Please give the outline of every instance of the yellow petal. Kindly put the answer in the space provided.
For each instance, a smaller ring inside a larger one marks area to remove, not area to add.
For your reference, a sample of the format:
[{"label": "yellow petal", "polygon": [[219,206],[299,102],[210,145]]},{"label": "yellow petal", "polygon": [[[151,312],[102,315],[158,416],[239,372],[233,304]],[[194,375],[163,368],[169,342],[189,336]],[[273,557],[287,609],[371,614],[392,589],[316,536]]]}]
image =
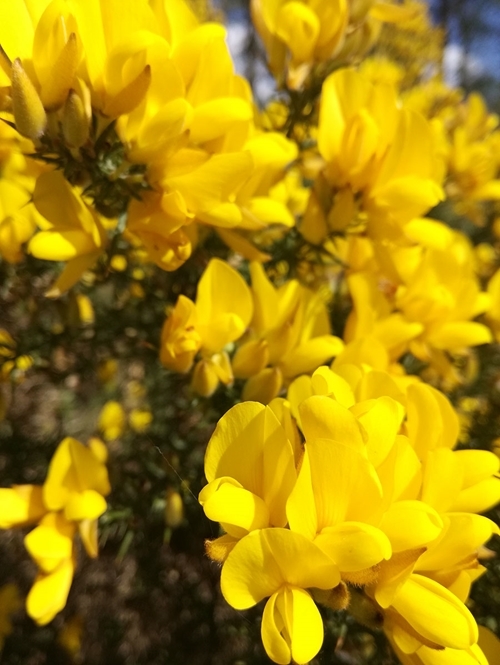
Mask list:
[{"label": "yellow petal", "polygon": [[252,120],[253,112],[250,104],[245,100],[234,97],[221,97],[208,101],[195,108],[192,123],[190,129],[190,138],[195,143],[204,143],[212,140],[226,133],[233,127],[239,123]]},{"label": "yellow petal", "polygon": [[26,602],[26,607],[28,615],[40,625],[44,625],[50,622],[55,616],[59,612],[65,607],[74,572],[74,563],[72,558],[66,560],[53,572],[47,575],[39,575],[36,579],[28,595]]},{"label": "yellow petal", "polygon": [[271,256],[261,251],[249,240],[241,234],[235,231],[227,229],[220,228],[216,231],[225,244],[234,252],[238,253],[249,261],[257,261],[263,263],[270,260]]},{"label": "yellow petal", "polygon": [[23,526],[38,522],[47,510],[43,502],[42,491],[42,487],[35,485],[15,485],[11,488],[0,488],[0,529],[8,529],[18,526]]},{"label": "yellow petal", "polygon": [[299,374],[308,373],[331,359],[343,351],[344,345],[341,339],[332,335],[322,335],[304,342],[292,351],[286,355],[281,364],[281,368],[285,377],[293,377]]},{"label": "yellow petal", "polygon": [[424,471],[422,487],[422,500],[431,506],[439,512],[446,512],[453,503],[461,490],[463,479],[463,472],[460,464],[453,451],[445,448],[438,448],[429,453],[424,467]]},{"label": "yellow petal", "polygon": [[292,53],[294,61],[298,63],[307,62],[312,56],[320,31],[320,24],[319,19],[313,10],[303,3],[294,0],[283,5],[278,13],[276,25],[276,32],[279,38],[285,42]]},{"label": "yellow petal", "polygon": [[37,258],[56,261],[68,261],[83,254],[87,255],[95,252],[96,248],[91,236],[82,230],[73,229],[60,232],[54,231],[44,231],[40,232],[34,236],[29,244],[29,252]]},{"label": "yellow petal", "polygon": [[303,589],[313,587],[330,590],[340,582],[340,576],[337,568],[330,558],[305,537],[287,529],[273,528],[253,532],[238,542],[229,555],[223,567],[221,578],[221,590],[228,603],[237,609],[245,609],[251,607],[267,596],[271,596],[285,584]]},{"label": "yellow petal", "polygon": [[390,541],[382,530],[370,525],[356,522],[344,522],[335,526],[324,528],[314,541],[337,565],[341,573],[360,571],[371,567],[379,563],[384,559],[389,559],[392,553]]},{"label": "yellow petal", "polygon": [[92,267],[100,256],[100,252],[97,252],[75,257],[68,262],[56,281],[45,294],[48,298],[57,298],[73,287],[80,279],[84,273]]},{"label": "yellow petal", "polygon": [[393,601],[392,605],[408,622],[412,627],[426,639],[439,645],[456,649],[465,649],[476,643],[478,636],[477,624],[470,612],[451,592],[436,582],[421,575],[413,574],[400,589]]},{"label": "yellow petal", "polygon": [[397,501],[391,505],[389,509],[384,515],[379,527],[387,534],[394,552],[418,548],[434,541],[440,534],[443,528],[443,522],[437,512],[426,504],[420,501]]},{"label": "yellow petal", "polygon": [[264,369],[256,375],[249,378],[246,383],[243,389],[242,396],[242,400],[258,401],[264,404],[267,404],[279,395],[283,382],[283,375],[279,368],[272,367]]},{"label": "yellow petal", "polygon": [[484,325],[479,323],[468,321],[444,323],[435,330],[427,335],[428,343],[437,348],[450,351],[458,350],[465,347],[491,343],[493,340],[491,331]]},{"label": "yellow petal", "polygon": [[299,405],[299,411],[302,425],[301,425],[306,441],[318,438],[331,439],[344,443],[358,450],[364,450],[364,439],[358,422],[352,413],[346,408],[331,398],[319,395],[310,397]]},{"label": "yellow petal", "polygon": [[265,368],[268,363],[269,357],[268,343],[264,340],[253,340],[239,346],[232,360],[233,373],[236,378],[247,378],[258,373]]},{"label": "yellow petal", "polygon": [[[223,477],[214,481],[204,488],[200,494],[199,500],[208,518],[212,520],[224,523],[227,532],[236,537],[240,537],[253,530],[270,526],[270,514],[265,502],[258,496],[243,488],[231,478]],[[228,528],[228,525],[239,527],[236,529]]]},{"label": "yellow petal", "polygon": [[395,400],[390,397],[381,397],[375,400],[366,401],[355,406],[352,410],[358,421],[364,428],[368,436],[366,447],[369,459],[376,468],[381,464],[391,449],[399,430],[405,414],[402,406]]},{"label": "yellow petal", "polygon": [[97,520],[90,520],[84,519],[78,524],[80,536],[87,553],[91,558],[96,558],[98,554],[98,543]]},{"label": "yellow petal", "polygon": [[196,301],[196,308],[198,320],[198,329],[202,337],[204,347],[213,352],[221,351],[225,345],[237,339],[242,335],[249,324],[253,313],[253,305],[250,290],[239,273],[222,260],[212,258],[198,285]]},{"label": "yellow petal", "polygon": [[261,629],[262,641],[268,655],[274,662],[286,665],[292,661],[298,665],[304,665],[310,662],[316,655],[320,649],[323,642],[323,624],[321,616],[311,596],[305,590],[288,587],[278,593],[273,595],[267,603],[263,613]]},{"label": "yellow petal", "polygon": [[[500,665],[500,639],[489,629],[483,626],[479,626],[479,646],[487,660],[488,665]],[[483,663],[479,664],[483,665]]]},{"label": "yellow petal", "polygon": [[492,521],[482,516],[464,513],[449,513],[443,517],[444,527],[440,536],[419,559],[416,566],[416,570],[425,571],[440,570],[454,567],[477,553],[479,547],[485,544],[498,529]]},{"label": "yellow petal", "polygon": [[32,557],[44,573],[51,573],[66,560],[71,558],[73,550],[73,537],[75,529],[74,525],[67,521],[59,514],[49,514],[40,525],[27,534],[24,540],[26,548]]},{"label": "yellow petal", "polygon": [[86,490],[80,493],[73,493],[65,507],[64,512],[67,519],[75,521],[88,520],[95,520],[105,512],[107,504],[103,496],[94,490]]}]

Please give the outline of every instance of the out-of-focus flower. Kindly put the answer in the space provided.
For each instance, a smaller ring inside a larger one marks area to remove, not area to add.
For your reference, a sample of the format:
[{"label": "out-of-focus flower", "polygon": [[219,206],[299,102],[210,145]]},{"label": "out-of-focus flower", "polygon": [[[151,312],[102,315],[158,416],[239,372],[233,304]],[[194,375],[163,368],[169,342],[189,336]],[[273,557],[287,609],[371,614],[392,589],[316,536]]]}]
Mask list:
[{"label": "out-of-focus flower", "polygon": [[235,377],[248,379],[242,394],[244,399],[261,401],[267,403],[277,396],[283,384],[299,374],[309,372],[339,353],[343,347],[342,341],[331,334],[324,293],[307,289],[296,280],[290,280],[277,289],[272,285],[260,263],[251,263],[250,268],[254,306],[254,314],[250,327],[249,339],[239,346],[232,361]]},{"label": "out-of-focus flower", "polygon": [[184,504],[182,498],[182,496],[171,488],[169,488],[166,493],[165,504],[165,522],[167,526],[173,529],[179,527],[182,523],[184,519]]},{"label": "out-of-focus flower", "polygon": [[128,421],[130,426],[132,430],[138,433],[142,433],[148,429],[152,421],[153,417],[151,411],[147,409],[141,408],[136,408],[131,410],[128,417]]},{"label": "out-of-focus flower", "polygon": [[280,80],[286,76],[287,84],[294,89],[302,86],[313,65],[326,63],[335,59],[358,57],[370,49],[378,32],[379,23],[386,21],[394,22],[407,20],[415,16],[422,9],[415,3],[409,3],[402,6],[396,3],[371,0],[360,2],[349,0],[307,0],[300,2],[289,0],[281,0],[271,3],[261,0],[252,0],[251,7],[254,24],[264,42],[266,48],[270,69]]},{"label": "out-of-focus flower", "polygon": [[48,294],[56,297],[73,286],[85,271],[91,267],[106,246],[107,240],[102,224],[96,211],[87,205],[78,192],[71,188],[60,171],[52,171],[38,177],[33,195],[33,203],[41,217],[40,224],[42,230],[31,239],[28,250],[38,258],[59,261],[67,261],[66,267]]},{"label": "out-of-focus flower", "polygon": [[124,410],[119,402],[113,400],[106,402],[102,409],[99,416],[99,428],[103,435],[106,441],[111,441],[120,438],[124,431],[126,419]]},{"label": "out-of-focus flower", "polygon": [[[443,248],[431,247],[420,249],[412,256],[404,249],[393,248],[391,255],[393,265],[398,272],[393,272],[393,279],[378,277],[376,273],[365,271],[350,275],[348,281],[354,307],[347,324],[345,336],[348,341],[369,334],[378,338],[385,346],[394,360],[408,349],[423,361],[432,363],[442,375],[446,370],[447,364],[444,352],[460,352],[465,348],[491,342],[491,334],[486,325],[470,320],[489,309],[490,300],[487,294],[481,291],[474,269],[472,249],[466,238],[455,232]],[[442,225],[435,223],[424,223],[418,232],[419,224],[411,222],[412,235],[416,238],[422,233],[439,232]]]},{"label": "out-of-focus flower", "polygon": [[352,69],[341,69],[328,77],[323,84],[318,135],[318,147],[325,164],[315,183],[300,231],[313,244],[320,244],[329,233],[342,231],[350,228],[356,232],[366,229],[371,236],[382,238],[397,238],[401,233],[402,226],[413,218],[426,212],[443,198],[433,132],[430,123],[420,114],[398,106],[396,92],[392,86],[380,83],[375,84],[365,75]]},{"label": "out-of-focus flower", "polygon": [[12,626],[11,616],[22,606],[22,603],[18,589],[16,585],[11,583],[12,584],[6,584],[0,588],[0,653],[2,651],[5,639],[12,631],[13,627]]},{"label": "out-of-focus flower", "polygon": [[82,616],[78,615],[74,615],[65,622],[58,634],[58,643],[74,658],[81,652],[84,624]]},{"label": "out-of-focus flower", "polygon": [[50,463],[46,480],[43,486],[26,485],[0,489],[0,528],[10,528],[38,524],[25,538],[25,546],[40,569],[28,596],[26,603],[28,613],[40,626],[50,622],[58,612],[64,608],[72,581],[75,567],[74,536],[78,532],[89,556],[96,557],[98,549],[97,538],[97,518],[106,511],[105,496],[111,491],[106,467],[107,451],[103,443],[96,439],[91,439],[87,447],[73,438],[66,438],[60,443]]},{"label": "out-of-focus flower", "polygon": [[184,296],[180,295],[173,311],[166,320],[162,332],[160,358],[163,364],[170,369],[181,372],[188,372],[193,365],[197,353],[201,352],[202,357],[194,368],[193,383],[194,390],[204,396],[210,396],[221,382],[227,384],[232,383],[233,377],[230,362],[224,347],[240,338],[245,332],[253,315],[253,305],[250,290],[239,273],[224,262],[218,259],[212,259],[199,282],[195,303]]}]

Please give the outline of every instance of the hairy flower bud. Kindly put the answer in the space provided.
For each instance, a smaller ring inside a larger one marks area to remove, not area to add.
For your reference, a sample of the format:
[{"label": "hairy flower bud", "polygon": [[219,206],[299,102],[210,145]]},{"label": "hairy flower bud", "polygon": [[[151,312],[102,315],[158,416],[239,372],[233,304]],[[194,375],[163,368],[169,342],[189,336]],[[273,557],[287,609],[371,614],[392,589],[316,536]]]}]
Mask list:
[{"label": "hairy flower bud", "polygon": [[20,59],[16,59],[12,64],[12,101],[13,111],[16,127],[20,134],[32,140],[36,140],[44,133],[47,122],[47,117],[39,96],[33,84],[22,66]]}]

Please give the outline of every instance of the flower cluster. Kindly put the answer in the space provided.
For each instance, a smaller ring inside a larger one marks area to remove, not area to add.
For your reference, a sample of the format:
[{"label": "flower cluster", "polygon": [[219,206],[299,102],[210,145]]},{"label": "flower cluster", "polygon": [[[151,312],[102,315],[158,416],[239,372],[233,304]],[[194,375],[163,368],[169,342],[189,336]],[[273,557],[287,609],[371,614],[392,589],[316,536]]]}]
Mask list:
[{"label": "flower cluster", "polygon": [[[233,382],[234,378],[247,380],[241,396],[245,400],[252,399],[267,403],[279,394],[284,383],[301,373],[313,371],[317,366],[337,355],[343,348],[343,341],[331,334],[324,298],[320,292],[314,292],[304,287],[296,280],[289,281],[276,289],[267,277],[260,263],[250,263],[251,289],[239,273],[226,263],[214,258],[207,267],[198,285],[196,303],[181,295],[164,324],[162,332],[160,358],[165,367],[180,372],[189,372],[197,354],[202,354],[193,371],[193,387],[200,395],[211,396],[220,382],[227,385]],[[225,348],[229,344],[241,341],[231,361]]]},{"label": "flower cluster", "polygon": [[50,622],[65,605],[72,581],[76,564],[74,536],[78,533],[89,556],[96,557],[98,553],[97,532],[97,518],[105,512],[107,505],[104,497],[111,492],[106,468],[107,450],[100,440],[92,438],[87,446],[72,438],[67,437],[60,443],[51,461],[44,485],[21,485],[0,489],[0,529],[37,525],[24,539],[26,548],[40,570],[27,597],[26,606],[28,613],[40,626]]},{"label": "flower cluster", "polygon": [[376,41],[382,22],[406,22],[416,17],[424,8],[414,1],[404,6],[390,0],[386,2],[378,0],[332,0],[295,2],[291,0],[280,0],[270,3],[263,0],[253,0],[251,4],[255,26],[264,42],[271,71],[279,78],[286,74],[287,84],[292,88],[301,87],[314,68],[359,58],[369,51]]},{"label": "flower cluster", "polygon": [[275,663],[307,663],[316,655],[323,641],[323,625],[314,601],[334,609],[349,608],[362,622],[380,623],[405,663],[436,663],[431,654],[458,655],[471,665],[481,659],[476,622],[465,605],[471,583],[485,570],[478,562],[478,550],[499,529],[490,519],[477,515],[500,500],[499,459],[488,451],[453,450],[459,430],[458,419],[444,395],[415,379],[398,380],[382,370],[352,363],[352,349],[335,361],[333,370],[321,366],[311,377],[301,376],[290,385],[287,400],[274,400],[268,407],[252,402],[237,405],[222,417],[206,451],[205,472],[209,483],[198,497],[208,518],[220,522],[226,534],[206,544],[208,555],[223,563],[221,584],[224,597],[235,609],[245,609],[269,596],[262,620],[262,639],[268,655]]},{"label": "flower cluster", "polygon": [[[6,191],[2,253],[16,259],[20,244],[32,235],[35,220],[40,230],[31,240],[28,251],[40,258],[68,263],[52,291],[52,296],[68,290],[108,247],[111,237],[123,230],[119,219],[126,212],[125,234],[143,244],[150,260],[166,270],[176,270],[191,254],[197,223],[227,229],[242,228],[256,231],[273,222],[293,226],[293,219],[285,206],[268,197],[268,190],[297,152],[293,144],[280,135],[264,134],[255,126],[252,98],[246,82],[234,73],[222,25],[201,24],[183,1],[164,3],[142,1],[121,3],[52,0],[35,4],[6,5],[0,12],[0,41],[2,45],[0,79],[6,122],[22,136],[31,141],[33,156],[47,164],[47,170],[28,182],[22,193]],[[21,144],[12,147],[12,160],[17,154],[22,163]]]}]

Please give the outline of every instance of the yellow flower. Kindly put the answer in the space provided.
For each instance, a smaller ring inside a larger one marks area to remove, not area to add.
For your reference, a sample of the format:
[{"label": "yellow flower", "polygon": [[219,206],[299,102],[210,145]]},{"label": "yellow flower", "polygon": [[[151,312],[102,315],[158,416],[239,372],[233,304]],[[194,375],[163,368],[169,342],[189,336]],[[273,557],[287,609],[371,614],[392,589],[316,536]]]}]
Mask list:
[{"label": "yellow flower", "polygon": [[173,529],[179,527],[182,523],[184,519],[184,506],[182,498],[180,494],[170,488],[167,490],[165,502],[165,521],[168,527]]},{"label": "yellow flower", "polygon": [[149,427],[152,421],[153,417],[151,411],[146,409],[142,409],[136,408],[137,409],[132,409],[129,415],[129,424],[132,429],[136,432],[140,433],[146,431]]},{"label": "yellow flower", "polygon": [[[36,229],[37,219],[37,212],[27,208],[34,186],[34,177],[41,169],[22,154],[23,150],[29,153],[33,148],[31,142],[22,140],[18,133],[0,119],[0,255],[10,263],[19,263],[23,257],[22,245],[30,239]],[[6,119],[5,114],[1,114],[1,118]]]},{"label": "yellow flower", "polygon": [[191,369],[195,357],[201,346],[201,338],[196,329],[196,305],[182,294],[178,299],[174,309],[167,318],[162,329],[160,359],[163,365],[171,370],[183,373]]},{"label": "yellow flower", "polygon": [[74,615],[68,620],[64,624],[59,632],[57,642],[66,649],[67,652],[74,658],[80,652],[82,645],[83,629],[84,629],[82,616],[78,615]]},{"label": "yellow flower", "polygon": [[109,441],[120,438],[124,431],[125,427],[125,413],[120,403],[116,401],[108,401],[101,410],[99,417],[99,428],[106,440]]},{"label": "yellow flower", "polygon": [[325,166],[314,187],[300,232],[312,243],[322,242],[328,233],[362,225],[375,237],[399,237],[402,226],[414,217],[425,213],[444,197],[436,173],[438,164],[431,125],[425,118],[414,112],[398,106],[396,92],[392,86],[372,83],[367,77],[353,69],[341,69],[328,77],[323,84],[318,134],[318,148],[325,162]]},{"label": "yellow flower", "polygon": [[106,509],[105,495],[111,490],[105,465],[107,454],[104,444],[96,439],[90,439],[88,447],[69,437],[60,443],[50,463],[46,480],[43,486],[18,486],[0,490],[0,528],[9,528],[39,523],[25,538],[25,546],[39,568],[39,572],[28,595],[26,603],[28,613],[40,626],[50,622],[58,612],[64,608],[72,581],[75,567],[74,536],[78,530],[87,553],[92,557],[97,556],[97,519]]},{"label": "yellow flower", "polygon": [[68,183],[60,171],[52,171],[40,176],[37,180],[33,196],[33,202],[41,217],[42,230],[33,237],[29,245],[29,251],[38,258],[59,261],[68,261],[64,270],[50,290],[48,295],[57,296],[70,288],[79,280],[84,271],[92,266],[107,244],[107,237],[97,214]]},{"label": "yellow flower", "polygon": [[[281,80],[287,68],[287,82],[290,87],[297,88],[301,87],[313,64],[324,63],[335,58],[358,56],[370,48],[376,35],[378,22],[383,21],[395,22],[411,19],[418,11],[417,7],[407,5],[403,7],[390,2],[381,2],[374,0],[358,2],[351,0],[306,0],[302,1],[288,0],[275,0],[271,2],[264,0],[252,0],[251,6],[253,22],[265,45],[271,71]],[[370,31],[374,37],[369,38]]]},{"label": "yellow flower", "polygon": [[196,392],[204,396],[209,396],[214,392],[220,382],[227,384],[232,383],[233,375],[225,347],[242,336],[250,322],[253,312],[253,305],[250,291],[241,275],[226,263],[218,259],[212,259],[199,282],[195,303],[184,296],[180,295],[173,311],[166,320],[162,330],[160,359],[165,366],[175,371],[186,372],[191,369],[196,355],[201,350],[202,358],[195,367],[193,378],[193,386]]},{"label": "yellow flower", "polygon": [[294,662],[300,665],[305,665],[318,653],[323,641],[323,626],[321,616],[311,596],[305,589],[314,588],[327,590],[337,586],[339,579],[337,567],[322,551],[302,535],[282,528],[256,530],[238,542],[230,553],[222,568],[221,583],[222,593],[229,604],[239,610],[251,607],[264,598],[270,597],[265,607],[261,627],[262,640],[267,653],[274,662],[284,664]]},{"label": "yellow flower", "polygon": [[426,248],[414,247],[409,251],[417,250],[412,256],[406,248],[392,248],[391,257],[393,269],[389,279],[365,270],[351,275],[348,282],[354,305],[346,326],[345,339],[349,341],[370,334],[380,340],[393,359],[397,359],[408,349],[421,360],[433,363],[441,374],[447,362],[443,352],[460,352],[469,347],[491,342],[491,333],[485,325],[471,320],[488,309],[490,302],[488,295],[481,291],[474,269],[472,249],[465,236],[457,232],[452,233],[441,224],[414,220],[411,224],[411,236],[418,240],[425,233],[433,233],[435,242]]},{"label": "yellow flower", "polygon": [[[71,261],[51,292],[55,296],[71,287],[109,242],[103,228],[112,233],[121,232],[98,219],[97,212],[113,219],[126,212],[126,232],[144,244],[149,258],[165,270],[175,270],[190,257],[193,233],[184,229],[195,221],[224,229],[265,227],[270,223],[294,224],[285,205],[268,196],[268,190],[282,174],[284,165],[296,157],[296,146],[280,135],[255,135],[252,95],[246,82],[235,74],[222,26],[208,23],[202,26],[183,0],[167,3],[82,1],[43,0],[33,6],[21,1],[0,12],[0,40],[5,51],[1,82],[13,100],[8,109],[21,134],[33,139],[38,156],[61,169],[35,188],[34,204],[49,224],[41,223],[42,230],[29,246],[37,258]],[[17,224],[18,245],[31,234],[26,216],[23,225]],[[81,195],[71,187],[85,188],[85,203],[76,200]],[[5,238],[5,244],[15,245],[14,238]],[[48,211],[48,191],[54,199]],[[19,207],[13,193],[11,207]],[[67,199],[77,197],[70,206]]]},{"label": "yellow flower", "polygon": [[312,371],[319,365],[340,352],[343,347],[342,341],[331,334],[324,295],[320,291],[314,292],[304,287],[296,280],[290,280],[277,289],[273,286],[260,263],[253,262],[250,266],[254,304],[254,314],[251,325],[250,339],[239,346],[233,360],[233,368],[236,377],[248,379],[243,392],[243,399],[260,401],[267,403],[277,396],[284,382],[299,374]]},{"label": "yellow flower", "polygon": [[282,426],[271,408],[251,401],[231,408],[221,419],[209,442],[205,457],[205,474],[209,483],[200,493],[199,500],[209,518],[220,522],[227,533],[235,539],[240,538],[251,531],[269,526],[285,526],[287,522],[285,508],[286,502],[295,482],[296,475],[293,449]]}]

